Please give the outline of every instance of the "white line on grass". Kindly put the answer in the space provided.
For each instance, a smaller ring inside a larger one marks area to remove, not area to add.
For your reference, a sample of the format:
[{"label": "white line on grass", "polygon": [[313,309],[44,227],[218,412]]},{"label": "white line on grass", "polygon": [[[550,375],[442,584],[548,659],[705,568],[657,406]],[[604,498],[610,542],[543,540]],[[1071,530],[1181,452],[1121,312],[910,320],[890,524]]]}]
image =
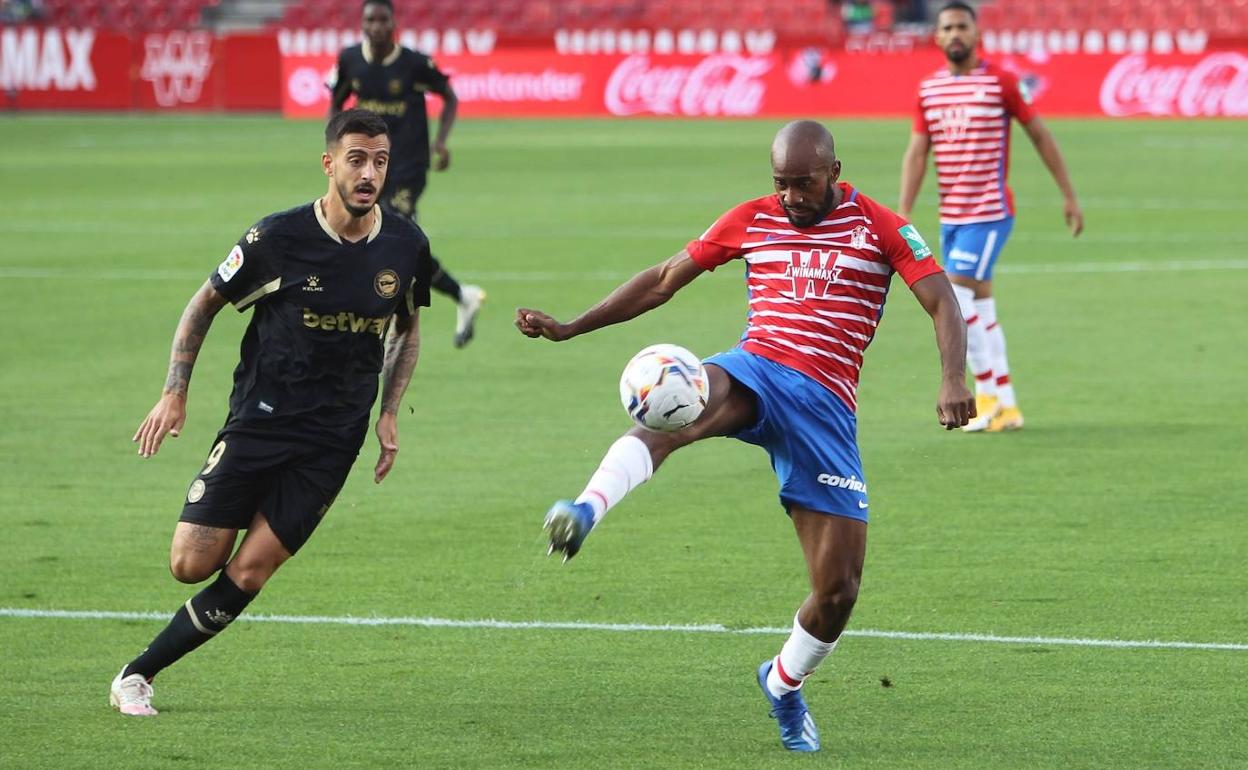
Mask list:
[{"label": "white line on grass", "polygon": [[[564,630],[587,631],[704,633],[743,635],[785,635],[792,629],[785,627],[732,628],[718,624],[653,624],[550,621],[460,620],[430,617],[299,616],[258,614],[241,616],[240,621],[321,625],[370,626],[408,626],[430,628],[525,630]],[[1027,645],[1055,645],[1089,647],[1248,651],[1248,644],[1171,641],[1009,636],[962,633],[914,632],[857,629],[844,631],[845,636],[922,641],[943,641]],[[0,608],[0,617],[46,619],[91,620],[166,620],[169,613]]]},{"label": "white line on grass", "polygon": [[[1248,270],[1248,259],[1211,259],[1144,262],[1071,262],[1001,265],[995,270],[1002,274],[1137,273],[1234,270]],[[134,269],[124,268],[98,269],[52,268],[28,266],[0,266],[0,279],[44,279],[90,281],[99,280],[152,281],[178,281],[203,279],[208,273],[202,270],[165,269]],[[564,281],[619,281],[631,277],[634,273],[623,271],[586,270],[582,271],[465,272],[463,278],[486,282],[509,283],[538,283]]]}]

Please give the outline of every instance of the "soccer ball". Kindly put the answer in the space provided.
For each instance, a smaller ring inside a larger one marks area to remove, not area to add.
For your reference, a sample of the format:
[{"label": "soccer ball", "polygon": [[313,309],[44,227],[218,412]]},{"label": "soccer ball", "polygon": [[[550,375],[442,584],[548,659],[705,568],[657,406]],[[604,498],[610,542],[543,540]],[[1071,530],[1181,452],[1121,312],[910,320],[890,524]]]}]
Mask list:
[{"label": "soccer ball", "polygon": [[646,348],[634,356],[625,367],[620,380],[621,401],[627,413],[640,426],[651,430],[668,432],[682,429],[695,421],[705,409],[709,395],[709,381],[705,370],[697,356],[686,349],[673,344],[658,344]]}]

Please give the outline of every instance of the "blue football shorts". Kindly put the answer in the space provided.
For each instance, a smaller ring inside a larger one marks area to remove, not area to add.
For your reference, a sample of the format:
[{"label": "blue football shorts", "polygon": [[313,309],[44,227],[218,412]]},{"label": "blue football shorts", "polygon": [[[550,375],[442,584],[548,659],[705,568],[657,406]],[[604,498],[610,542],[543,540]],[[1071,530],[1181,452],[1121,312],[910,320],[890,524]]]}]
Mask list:
[{"label": "blue football shorts", "polygon": [[947,273],[980,280],[991,280],[995,263],[1012,230],[1014,218],[1010,216],[997,221],[958,225],[942,225],[940,234],[944,266]]},{"label": "blue football shorts", "polygon": [[731,437],[761,447],[767,451],[780,484],[779,499],[786,512],[796,505],[818,512],[852,518],[866,522],[868,518],[867,490],[856,440],[856,416],[845,403],[830,390],[802,372],[738,348],[707,358],[704,363],[721,367],[738,383],[753,392],[757,400],[758,422]]}]

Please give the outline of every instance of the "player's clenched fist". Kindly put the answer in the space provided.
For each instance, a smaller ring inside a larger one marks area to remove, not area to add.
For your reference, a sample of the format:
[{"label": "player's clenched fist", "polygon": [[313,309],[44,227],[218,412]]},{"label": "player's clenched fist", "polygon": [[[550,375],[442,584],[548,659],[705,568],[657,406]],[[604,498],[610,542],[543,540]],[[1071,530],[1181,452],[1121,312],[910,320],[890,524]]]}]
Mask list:
[{"label": "player's clenched fist", "polygon": [[567,338],[565,325],[560,323],[550,316],[540,311],[524,308],[518,308],[515,325],[522,333],[531,338],[543,337],[555,341],[560,341]]}]

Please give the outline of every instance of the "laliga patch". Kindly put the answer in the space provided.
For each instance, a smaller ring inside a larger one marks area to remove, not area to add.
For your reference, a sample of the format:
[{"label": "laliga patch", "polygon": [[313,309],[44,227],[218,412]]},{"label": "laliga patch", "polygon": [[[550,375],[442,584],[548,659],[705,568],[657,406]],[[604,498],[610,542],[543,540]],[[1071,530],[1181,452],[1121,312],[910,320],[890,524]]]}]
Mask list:
[{"label": "laliga patch", "polygon": [[911,223],[898,228],[898,232],[905,240],[912,252],[916,261],[920,261],[931,256],[932,251],[918,231]]},{"label": "laliga patch", "polygon": [[244,262],[244,257],[243,252],[240,246],[235,245],[227,257],[216,270],[223,282],[229,282],[241,268]]}]

